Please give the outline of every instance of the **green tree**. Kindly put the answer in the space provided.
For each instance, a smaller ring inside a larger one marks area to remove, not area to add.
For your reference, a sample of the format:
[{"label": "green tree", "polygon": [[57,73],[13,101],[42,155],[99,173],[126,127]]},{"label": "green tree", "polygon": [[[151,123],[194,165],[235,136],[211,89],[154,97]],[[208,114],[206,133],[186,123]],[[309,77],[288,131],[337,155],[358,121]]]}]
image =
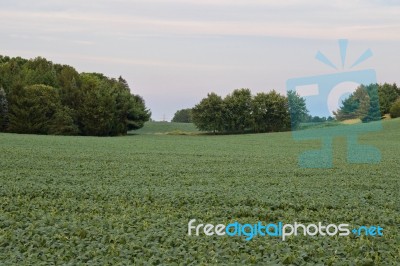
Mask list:
[{"label": "green tree", "polygon": [[1,62],[0,69],[0,86],[3,87],[7,95],[8,95],[12,88],[16,86],[23,85],[24,85],[24,79],[23,75],[22,70],[23,65],[28,61],[19,57],[15,57],[17,58],[12,58],[8,60],[4,60],[2,64]]},{"label": "green tree", "polygon": [[189,109],[183,109],[176,111],[172,120],[172,122],[187,123],[191,123],[192,121],[191,113],[192,109],[188,108]]},{"label": "green tree", "polygon": [[114,114],[116,108],[112,93],[107,83],[103,81],[103,76],[95,73],[85,74],[81,75],[82,85],[81,89],[83,94],[81,104],[78,108],[78,126],[83,135],[104,136],[111,135],[112,131]]},{"label": "green tree", "polygon": [[[115,109],[112,129],[110,133],[112,135],[123,135],[127,133],[128,129],[128,114],[133,105],[132,103],[131,94],[128,85],[123,82],[117,81],[119,82],[113,82],[112,87],[113,85],[113,91],[112,93],[115,105]],[[121,76],[119,80],[122,80]]]},{"label": "green tree", "polygon": [[306,105],[305,99],[301,97],[294,91],[288,91],[287,95],[288,99],[288,109],[290,114],[291,120],[291,126],[294,130],[299,128],[300,124],[301,123],[306,121],[308,117],[308,111]]},{"label": "green tree", "polygon": [[378,84],[371,84],[365,87],[366,92],[367,91],[369,99],[366,115],[361,116],[361,120],[364,122],[376,121],[381,120],[382,115],[381,115],[379,99],[378,92]]},{"label": "green tree", "polygon": [[115,122],[116,134],[120,135],[128,133],[126,131],[136,130],[144,126],[144,123],[148,121],[151,116],[151,112],[146,108],[144,99],[138,95],[132,94],[129,86],[127,81],[120,76],[117,81],[111,80],[114,85],[114,89],[113,93],[115,101],[116,106],[115,117]]},{"label": "green tree", "polygon": [[362,85],[360,85],[352,95],[358,102],[358,108],[355,112],[356,118],[364,119],[364,118],[368,116],[369,111],[371,104],[371,98],[366,87]]},{"label": "green tree", "polygon": [[[355,92],[349,95],[349,97],[342,101],[342,105],[334,114],[337,120],[341,121],[349,119],[357,119],[355,118],[364,119],[368,115],[370,107],[370,98],[367,87],[362,85],[357,88]],[[379,102],[378,105],[379,107]]]},{"label": "green tree", "polygon": [[41,84],[51,86],[55,88],[60,86],[58,86],[56,71],[52,62],[45,59],[46,58],[38,57],[28,61],[23,65],[22,70],[23,75],[24,79],[24,85],[30,85]]},{"label": "green tree", "polygon": [[400,117],[400,97],[391,107],[390,112],[391,118],[396,118]]},{"label": "green tree", "polygon": [[[400,95],[398,92],[398,89],[396,84],[390,85],[392,84],[384,83],[383,85],[379,85],[378,89],[379,93],[379,99],[380,111],[382,115],[386,114],[390,112],[390,108]],[[375,84],[376,87],[379,84]]]},{"label": "green tree", "polygon": [[274,90],[268,93],[259,93],[253,98],[252,103],[252,114],[255,132],[271,132],[282,131],[287,130],[290,126],[290,116],[288,110],[288,101],[286,97],[279,94]]},{"label": "green tree", "polygon": [[1,86],[0,88],[0,132],[5,132],[8,127],[8,102],[6,94],[3,88]]},{"label": "green tree", "polygon": [[130,108],[128,109],[127,118],[127,127],[128,131],[132,130],[136,130],[143,127],[145,122],[149,121],[149,120],[151,116],[151,111],[146,108],[144,99],[141,96],[137,95],[131,95],[130,102]]},{"label": "green tree", "polygon": [[203,100],[192,109],[192,118],[194,123],[199,130],[206,131],[211,131],[215,133],[223,130],[222,121],[223,105],[223,101],[221,97],[214,93],[209,93],[206,98],[202,99]]},{"label": "green tree", "polygon": [[353,97],[349,97],[342,101],[342,107],[335,112],[333,112],[337,120],[342,121],[344,120],[357,118],[356,110],[357,111],[359,107],[359,101]]},{"label": "green tree", "polygon": [[380,107],[379,106],[378,88],[378,84],[371,84],[367,86],[362,85],[358,87],[354,93],[352,93],[349,97],[342,101],[342,105],[338,111],[334,113],[337,120],[342,121],[348,119],[353,119],[357,118],[362,120],[364,122],[376,121],[381,119]]},{"label": "green tree", "polygon": [[57,110],[57,111],[53,117],[49,125],[48,134],[55,135],[79,135],[80,133],[79,129],[76,124],[75,124],[71,114],[72,114],[72,110],[69,108],[65,106],[60,106]]},{"label": "green tree", "polygon": [[78,125],[81,132],[85,135],[107,136],[112,135],[125,135],[127,131],[139,129],[143,127],[144,123],[150,119],[151,113],[146,107],[143,98],[137,95],[131,94],[130,89],[126,81],[120,77],[118,81],[114,79],[109,79],[102,74],[94,73],[81,74],[81,103],[77,110],[78,116]]},{"label": "green tree", "polygon": [[41,134],[48,134],[50,126],[51,126],[57,112],[61,107],[59,96],[56,90],[52,87],[44,85],[33,85],[31,86],[23,87],[19,86],[13,89],[10,94],[9,116],[10,118],[9,131],[16,133]]},{"label": "green tree", "polygon": [[82,95],[80,89],[81,85],[80,76],[78,72],[72,67],[67,65],[54,65],[57,73],[57,82],[59,85],[59,91],[62,104],[74,110],[79,106]]},{"label": "green tree", "polygon": [[248,129],[252,128],[252,118],[251,114],[252,110],[252,97],[250,89],[238,89],[235,90],[224,98],[223,103],[224,108],[223,113],[223,121],[224,129],[229,132],[243,132]]}]

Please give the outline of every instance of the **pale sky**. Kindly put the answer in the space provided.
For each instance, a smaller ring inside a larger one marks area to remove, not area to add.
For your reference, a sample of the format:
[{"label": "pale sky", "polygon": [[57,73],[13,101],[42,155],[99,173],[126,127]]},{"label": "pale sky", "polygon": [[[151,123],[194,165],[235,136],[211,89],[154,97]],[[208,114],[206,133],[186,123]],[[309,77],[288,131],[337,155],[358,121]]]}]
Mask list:
[{"label": "pale sky", "polygon": [[0,0],[0,31],[1,35],[0,54],[30,58],[42,56],[56,63],[73,65],[79,72],[100,72],[111,77],[123,76],[129,83],[133,93],[143,96],[155,120],[171,119],[176,110],[192,107],[210,92],[215,92],[223,96],[237,88],[250,88],[254,93],[274,89],[284,94],[287,79],[298,77],[334,73],[344,70],[335,70],[314,59],[318,50],[324,53],[334,64],[341,65],[337,39],[349,38],[348,55],[348,64],[353,63],[366,49],[372,49],[373,57],[351,70],[376,69],[378,82],[400,83],[400,1],[390,0],[347,0],[325,1],[321,0],[285,1],[253,0],[151,0],[35,0]]}]

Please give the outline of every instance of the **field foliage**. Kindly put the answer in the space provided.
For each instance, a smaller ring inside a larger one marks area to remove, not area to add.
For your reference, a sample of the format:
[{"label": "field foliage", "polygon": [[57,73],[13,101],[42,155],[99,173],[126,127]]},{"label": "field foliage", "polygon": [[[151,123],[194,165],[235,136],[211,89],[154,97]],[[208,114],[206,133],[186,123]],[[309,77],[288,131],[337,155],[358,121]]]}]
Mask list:
[{"label": "field foliage", "polygon": [[[399,176],[400,120],[383,121],[384,131],[360,137],[362,143],[376,145],[382,152],[383,162],[375,165],[348,165],[345,159],[345,138],[334,140],[334,169],[300,169],[297,165],[297,155],[306,149],[318,147],[318,142],[293,142],[290,132],[269,134],[217,136],[206,135],[188,136],[177,136],[161,134],[138,134],[111,138],[0,134],[0,264],[36,265],[67,264],[73,265],[86,264],[114,265],[145,264],[257,264],[328,265],[396,265],[400,260],[400,181]],[[243,237],[189,237],[186,232],[189,219],[216,224],[236,221],[254,223],[259,222],[348,223],[354,225],[379,225],[384,228],[384,237],[292,237],[284,242],[277,238],[257,237],[247,242]],[[141,133],[161,132],[145,126]]]}]

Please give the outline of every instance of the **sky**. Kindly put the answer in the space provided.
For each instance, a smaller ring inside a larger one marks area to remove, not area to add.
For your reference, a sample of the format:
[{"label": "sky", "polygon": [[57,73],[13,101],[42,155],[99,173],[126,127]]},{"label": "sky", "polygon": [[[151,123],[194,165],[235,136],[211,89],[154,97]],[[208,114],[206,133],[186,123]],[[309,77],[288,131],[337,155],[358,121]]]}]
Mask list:
[{"label": "sky", "polygon": [[[267,0],[52,0],[0,0],[0,54],[30,58],[42,56],[56,63],[73,65],[79,72],[100,72],[110,77],[124,77],[128,82],[133,93],[143,96],[154,120],[170,120],[178,109],[193,107],[211,92],[224,96],[238,88],[250,88],[253,93],[266,92],[274,89],[284,95],[288,79],[369,69],[375,70],[378,82],[400,83],[400,0],[338,0],[334,1],[300,0],[273,1]],[[345,64],[342,68],[338,39],[349,39]],[[373,56],[350,70],[350,66],[367,48],[372,51]],[[318,50],[339,68],[337,70],[315,59]]]}]

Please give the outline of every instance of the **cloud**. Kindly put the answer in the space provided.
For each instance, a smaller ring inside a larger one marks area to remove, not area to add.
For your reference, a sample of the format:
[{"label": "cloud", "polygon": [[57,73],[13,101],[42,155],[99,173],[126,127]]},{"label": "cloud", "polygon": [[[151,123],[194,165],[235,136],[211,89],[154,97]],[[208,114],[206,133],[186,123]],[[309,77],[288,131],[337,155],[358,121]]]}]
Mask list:
[{"label": "cloud", "polygon": [[[255,20],[239,19],[235,21],[220,19],[216,20],[208,19],[203,20],[197,19],[162,18],[134,15],[105,14],[96,12],[92,13],[74,12],[38,12],[0,10],[1,29],[13,29],[18,32],[27,30],[52,33],[54,32],[95,33],[107,32],[108,35],[122,34],[139,35],[221,35],[244,36],[265,36],[280,37],[332,39],[342,37],[349,37],[353,39],[378,40],[399,40],[400,24],[399,19],[392,20],[390,14],[378,10],[373,14],[368,14],[368,20],[364,21],[367,15],[365,10],[351,11],[352,18],[327,16],[323,20],[320,16],[301,19],[304,14],[293,16],[293,20],[278,20],[274,14],[261,20]],[[360,16],[360,21],[354,18]],[[10,21],[13,21],[10,28]]]}]

